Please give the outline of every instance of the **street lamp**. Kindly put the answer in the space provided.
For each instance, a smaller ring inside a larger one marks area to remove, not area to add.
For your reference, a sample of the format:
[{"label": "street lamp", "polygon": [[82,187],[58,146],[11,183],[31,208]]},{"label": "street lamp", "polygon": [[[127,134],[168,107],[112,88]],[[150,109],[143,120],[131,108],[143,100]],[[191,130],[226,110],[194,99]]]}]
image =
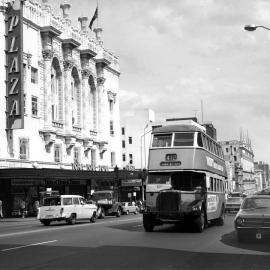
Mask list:
[{"label": "street lamp", "polygon": [[253,25],[247,25],[243,28],[247,31],[254,31],[258,28],[262,28],[268,30],[270,30],[270,28],[260,25],[259,26]]}]

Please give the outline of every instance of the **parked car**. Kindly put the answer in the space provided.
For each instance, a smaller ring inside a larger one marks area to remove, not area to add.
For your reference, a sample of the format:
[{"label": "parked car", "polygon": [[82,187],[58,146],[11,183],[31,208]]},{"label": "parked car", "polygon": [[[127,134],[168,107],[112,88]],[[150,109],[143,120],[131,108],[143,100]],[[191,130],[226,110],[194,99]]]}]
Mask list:
[{"label": "parked car", "polygon": [[237,235],[239,241],[242,241],[249,237],[256,239],[261,239],[270,236],[270,195],[252,195],[245,198],[238,213],[237,214],[234,221],[235,228]]},{"label": "parked car", "polygon": [[88,204],[85,199],[81,196],[77,195],[56,195],[50,197],[44,198],[43,202],[43,206],[40,207],[38,213],[37,218],[44,226],[49,226],[52,221],[66,221],[67,223],[72,225],[76,223],[76,220],[88,219],[92,223],[96,221],[96,217],[97,207],[95,204]]},{"label": "parked car", "polygon": [[123,202],[122,205],[122,213],[125,214],[133,213],[136,214],[138,213],[138,208],[135,203],[136,202]]},{"label": "parked car", "polygon": [[229,213],[232,212],[238,212],[242,203],[244,198],[242,197],[228,197],[225,203],[225,212]]}]

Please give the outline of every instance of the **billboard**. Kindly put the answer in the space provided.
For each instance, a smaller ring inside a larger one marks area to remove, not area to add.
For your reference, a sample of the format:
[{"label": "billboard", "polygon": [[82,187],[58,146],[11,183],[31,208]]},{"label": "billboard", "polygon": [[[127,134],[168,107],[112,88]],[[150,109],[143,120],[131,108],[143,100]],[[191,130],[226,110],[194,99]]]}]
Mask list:
[{"label": "billboard", "polygon": [[7,129],[20,129],[24,128],[24,104],[23,81],[23,32],[22,9],[23,1],[18,0],[13,4],[9,4],[6,13],[6,79],[6,109]]}]

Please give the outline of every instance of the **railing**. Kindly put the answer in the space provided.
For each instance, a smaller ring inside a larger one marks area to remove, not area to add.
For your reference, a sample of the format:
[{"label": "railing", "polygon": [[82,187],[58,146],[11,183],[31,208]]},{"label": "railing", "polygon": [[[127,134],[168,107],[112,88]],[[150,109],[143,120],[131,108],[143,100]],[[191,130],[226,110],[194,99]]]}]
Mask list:
[{"label": "railing", "polygon": [[63,129],[64,125],[64,124],[58,121],[52,121],[52,126],[60,129]]},{"label": "railing", "polygon": [[90,135],[95,136],[97,136],[97,131],[93,130],[90,130]]},{"label": "railing", "polygon": [[81,132],[82,128],[77,126],[73,126],[73,131],[76,132]]}]

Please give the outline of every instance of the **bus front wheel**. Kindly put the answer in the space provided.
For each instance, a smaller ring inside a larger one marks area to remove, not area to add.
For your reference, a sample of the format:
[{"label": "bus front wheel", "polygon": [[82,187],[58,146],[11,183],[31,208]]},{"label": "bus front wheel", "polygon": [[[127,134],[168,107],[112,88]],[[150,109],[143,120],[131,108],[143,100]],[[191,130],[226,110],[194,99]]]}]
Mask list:
[{"label": "bus front wheel", "polygon": [[152,232],[154,228],[154,221],[151,215],[143,214],[143,222],[144,230],[147,232]]}]

